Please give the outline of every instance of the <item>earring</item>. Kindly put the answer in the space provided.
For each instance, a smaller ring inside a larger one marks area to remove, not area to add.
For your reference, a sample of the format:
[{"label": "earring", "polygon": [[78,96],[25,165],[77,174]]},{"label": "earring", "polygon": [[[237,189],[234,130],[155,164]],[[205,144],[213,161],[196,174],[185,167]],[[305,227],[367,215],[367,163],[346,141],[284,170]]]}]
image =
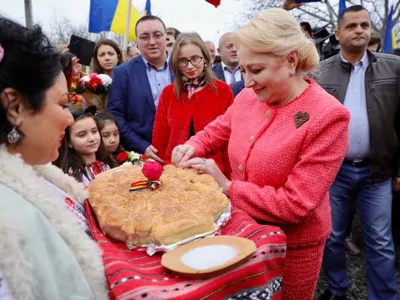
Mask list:
[{"label": "earring", "polygon": [[8,141],[10,144],[14,144],[18,142],[21,136],[19,132],[18,131],[15,126],[14,126],[10,132],[9,132],[7,136],[8,140]]}]

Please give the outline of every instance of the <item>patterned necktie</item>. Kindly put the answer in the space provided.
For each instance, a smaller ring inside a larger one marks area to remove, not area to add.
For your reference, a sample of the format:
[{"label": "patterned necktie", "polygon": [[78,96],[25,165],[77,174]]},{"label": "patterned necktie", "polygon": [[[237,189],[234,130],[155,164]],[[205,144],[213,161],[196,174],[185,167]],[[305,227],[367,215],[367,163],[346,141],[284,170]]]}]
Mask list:
[{"label": "patterned necktie", "polygon": [[234,69],[232,71],[230,68],[226,67],[223,69],[227,71],[231,74],[230,84],[232,84],[236,82],[236,80],[235,75],[238,70],[239,70],[239,66]]}]

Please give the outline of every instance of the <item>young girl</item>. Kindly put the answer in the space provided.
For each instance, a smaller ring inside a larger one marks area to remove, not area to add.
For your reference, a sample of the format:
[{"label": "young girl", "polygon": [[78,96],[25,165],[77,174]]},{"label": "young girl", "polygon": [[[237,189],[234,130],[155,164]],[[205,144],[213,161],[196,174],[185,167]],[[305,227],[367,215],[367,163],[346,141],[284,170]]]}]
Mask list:
[{"label": "young girl", "polygon": [[107,152],[111,154],[114,158],[121,152],[125,151],[123,147],[121,146],[120,141],[119,128],[117,122],[117,120],[114,115],[108,112],[100,112],[95,116],[98,126],[104,147]]},{"label": "young girl", "polygon": [[104,150],[96,120],[92,114],[79,111],[77,111],[72,113],[74,117],[74,124],[70,127],[68,127],[60,149],[60,154],[59,158],[54,164],[86,186],[100,173],[116,166],[115,162],[108,153]]}]

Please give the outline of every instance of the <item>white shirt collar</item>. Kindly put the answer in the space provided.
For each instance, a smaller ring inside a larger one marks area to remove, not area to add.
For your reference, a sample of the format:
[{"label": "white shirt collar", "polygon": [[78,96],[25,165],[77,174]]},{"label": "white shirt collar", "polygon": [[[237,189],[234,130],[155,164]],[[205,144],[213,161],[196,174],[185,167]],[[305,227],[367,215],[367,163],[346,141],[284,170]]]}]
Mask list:
[{"label": "white shirt collar", "polygon": [[[365,70],[368,66],[369,63],[368,54],[366,50],[362,58],[359,62],[356,63],[356,65],[358,64],[362,64],[361,65]],[[343,56],[341,52],[340,51],[340,56],[342,60],[343,61],[347,63],[349,63]]]}]

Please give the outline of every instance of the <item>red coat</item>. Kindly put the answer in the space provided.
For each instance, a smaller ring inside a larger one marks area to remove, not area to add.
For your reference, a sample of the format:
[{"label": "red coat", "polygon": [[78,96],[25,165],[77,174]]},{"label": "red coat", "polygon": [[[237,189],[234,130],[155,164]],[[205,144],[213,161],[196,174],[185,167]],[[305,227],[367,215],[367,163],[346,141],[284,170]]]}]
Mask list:
[{"label": "red coat", "polygon": [[[189,102],[187,92],[183,92],[183,101],[178,101],[174,93],[173,84],[165,87],[161,95],[157,109],[153,130],[152,144],[158,149],[157,155],[164,160],[165,163],[171,163],[172,150],[177,146],[186,142],[189,138],[191,120],[193,120],[194,132],[196,133],[204,129],[204,127],[221,115],[224,114],[233,101],[233,94],[229,86],[225,83],[215,79],[216,92],[208,85],[198,92],[195,93]],[[210,154],[204,157],[215,159],[220,167],[226,174],[230,174],[230,165],[227,157],[226,148],[216,153]]]},{"label": "red coat", "polygon": [[[236,97],[234,103],[225,114],[212,123],[188,142],[196,148],[196,157],[226,147],[229,140],[228,154],[232,169],[232,183],[228,193],[233,205],[243,210],[259,221],[279,225],[288,237],[288,246],[309,244],[325,241],[331,230],[331,217],[328,193],[346,153],[348,145],[348,124],[350,116],[346,108],[338,101],[327,93],[318,85],[310,79],[310,85],[298,98],[281,107],[274,107],[258,101],[252,89],[246,89]],[[302,113],[305,122],[297,121],[300,126],[296,126],[297,113]]]}]

